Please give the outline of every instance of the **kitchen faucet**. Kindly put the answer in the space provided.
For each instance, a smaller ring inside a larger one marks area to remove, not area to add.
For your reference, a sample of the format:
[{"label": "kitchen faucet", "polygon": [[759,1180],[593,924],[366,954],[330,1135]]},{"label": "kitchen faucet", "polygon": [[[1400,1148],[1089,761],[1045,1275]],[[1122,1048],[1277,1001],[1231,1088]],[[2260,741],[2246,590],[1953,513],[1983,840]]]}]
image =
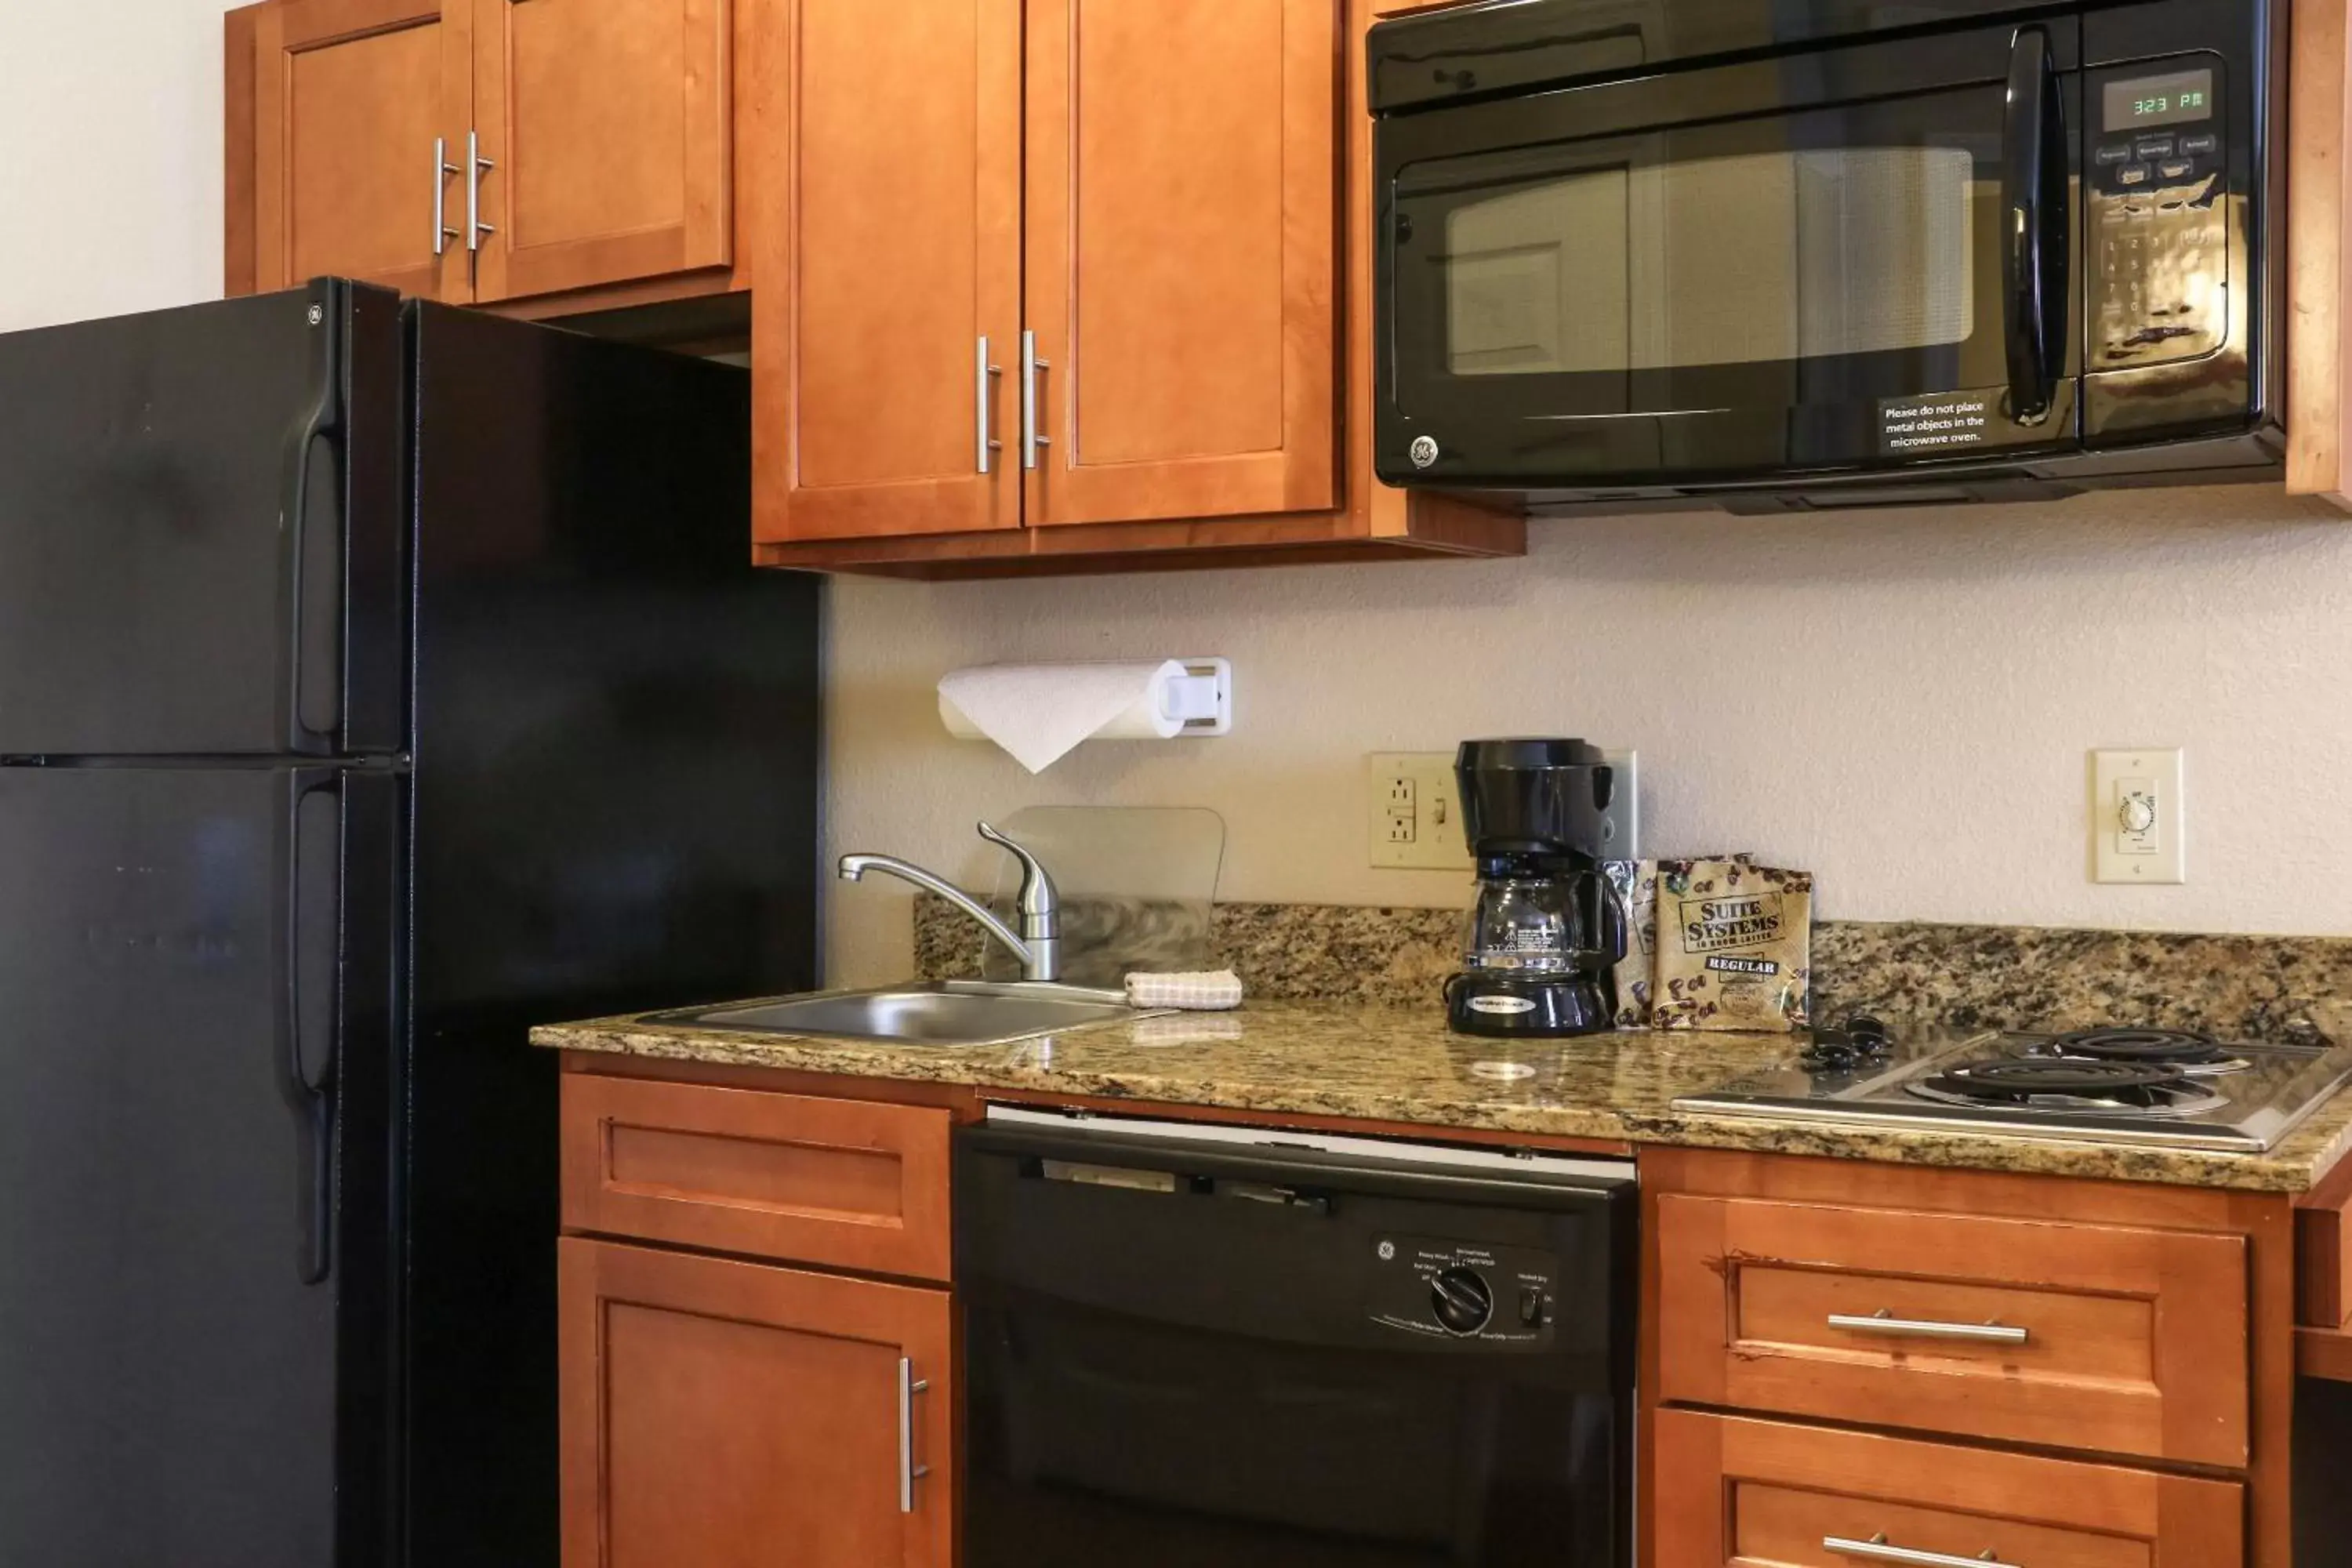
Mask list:
[{"label": "kitchen faucet", "polygon": [[1027,849],[983,821],[978,824],[979,836],[1012,853],[1022,864],[1023,877],[1016,900],[1021,928],[1018,934],[986,907],[938,875],[899,858],[879,854],[847,854],[840,858],[837,873],[844,881],[859,881],[870,870],[898,877],[944,898],[971,917],[1021,960],[1024,983],[1048,984],[1057,982],[1061,973],[1057,889],[1041,861]]}]

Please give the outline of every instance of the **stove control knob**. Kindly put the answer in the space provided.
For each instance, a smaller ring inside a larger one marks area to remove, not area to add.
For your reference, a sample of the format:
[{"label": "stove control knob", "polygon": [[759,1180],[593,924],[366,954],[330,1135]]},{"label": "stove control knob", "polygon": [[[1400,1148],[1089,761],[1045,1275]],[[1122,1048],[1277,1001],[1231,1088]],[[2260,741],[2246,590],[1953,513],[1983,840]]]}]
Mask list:
[{"label": "stove control knob", "polygon": [[2132,794],[2125,796],[2118,808],[2117,815],[2119,825],[2125,832],[2136,835],[2147,832],[2155,826],[2157,809],[2146,795]]},{"label": "stove control knob", "polygon": [[1493,1314],[1494,1300],[1491,1288],[1481,1275],[1470,1268],[1457,1267],[1444,1269],[1432,1282],[1432,1305],[1440,1324],[1451,1332],[1465,1336],[1476,1333],[1486,1326]]}]

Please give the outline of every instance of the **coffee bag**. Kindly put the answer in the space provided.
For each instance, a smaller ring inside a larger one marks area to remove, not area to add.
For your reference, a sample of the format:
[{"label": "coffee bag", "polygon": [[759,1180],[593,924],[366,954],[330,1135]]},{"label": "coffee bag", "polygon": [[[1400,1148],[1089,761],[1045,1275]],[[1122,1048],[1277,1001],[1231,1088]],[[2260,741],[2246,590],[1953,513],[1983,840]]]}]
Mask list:
[{"label": "coffee bag", "polygon": [[[1616,1001],[1615,1022],[1619,1027],[1651,1027],[1656,983],[1658,859],[1601,861],[1601,872],[1618,899],[1626,924],[1626,951],[1612,969]],[[1748,852],[1710,857],[1704,858],[1745,863],[1753,858]]]},{"label": "coffee bag", "polygon": [[1654,904],[1656,940],[1653,1017],[1658,1027],[1724,1030],[1791,1030],[1809,1023],[1811,874],[1757,865],[1738,859],[1689,859],[1659,861]]}]

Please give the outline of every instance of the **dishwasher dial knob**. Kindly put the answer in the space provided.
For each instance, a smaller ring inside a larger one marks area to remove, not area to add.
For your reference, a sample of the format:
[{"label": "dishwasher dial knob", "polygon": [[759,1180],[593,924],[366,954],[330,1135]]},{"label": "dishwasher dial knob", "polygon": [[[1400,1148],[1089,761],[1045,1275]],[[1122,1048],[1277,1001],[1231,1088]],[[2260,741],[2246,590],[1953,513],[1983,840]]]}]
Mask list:
[{"label": "dishwasher dial knob", "polygon": [[1451,1332],[1461,1335],[1473,1335],[1486,1326],[1494,1310],[1493,1292],[1485,1279],[1475,1270],[1456,1267],[1441,1271],[1432,1281],[1432,1304],[1439,1322]]}]

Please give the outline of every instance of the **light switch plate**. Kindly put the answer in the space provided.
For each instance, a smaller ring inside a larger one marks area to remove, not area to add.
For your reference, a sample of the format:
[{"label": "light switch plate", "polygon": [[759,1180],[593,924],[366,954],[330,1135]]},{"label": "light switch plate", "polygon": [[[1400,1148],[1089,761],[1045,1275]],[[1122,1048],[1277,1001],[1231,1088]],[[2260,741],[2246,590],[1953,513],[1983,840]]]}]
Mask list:
[{"label": "light switch plate", "polygon": [[1411,753],[1373,753],[1367,758],[1367,820],[1370,864],[1378,868],[1446,869],[1468,873],[1472,865],[1462,830],[1452,752]]},{"label": "light switch plate", "polygon": [[2091,755],[2090,825],[2093,879],[2098,883],[2179,884],[2185,882],[2184,759],[2180,749],[2095,750]]}]

